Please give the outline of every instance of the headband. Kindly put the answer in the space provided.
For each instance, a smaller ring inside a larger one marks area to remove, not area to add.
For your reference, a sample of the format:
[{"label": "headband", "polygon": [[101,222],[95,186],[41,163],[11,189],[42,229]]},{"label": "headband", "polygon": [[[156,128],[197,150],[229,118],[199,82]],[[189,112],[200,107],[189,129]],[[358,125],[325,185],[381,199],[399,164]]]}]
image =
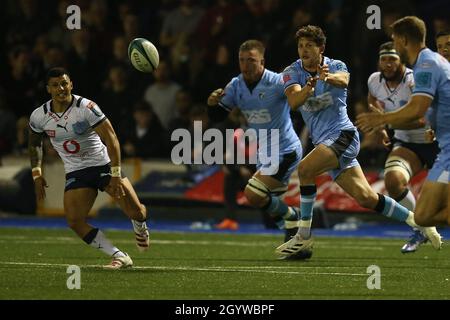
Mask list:
[{"label": "headband", "polygon": [[380,51],[379,52],[379,57],[386,56],[394,56],[399,57],[399,56],[396,50],[394,49],[384,49]]}]

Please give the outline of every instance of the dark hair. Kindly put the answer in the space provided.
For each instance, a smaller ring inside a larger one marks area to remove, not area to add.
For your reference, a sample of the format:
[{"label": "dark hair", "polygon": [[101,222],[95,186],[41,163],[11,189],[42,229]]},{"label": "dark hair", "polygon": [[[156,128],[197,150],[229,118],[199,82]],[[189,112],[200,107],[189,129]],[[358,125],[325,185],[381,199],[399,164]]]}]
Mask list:
[{"label": "dark hair", "polygon": [[449,36],[450,34],[450,30],[444,30],[439,32],[438,32],[435,37],[435,39],[436,39],[442,36]]},{"label": "dark hair", "polygon": [[265,47],[261,41],[257,40],[248,40],[241,44],[239,51],[249,51],[255,49],[262,54],[263,57],[265,53]]},{"label": "dark hair", "polygon": [[425,42],[426,28],[424,21],[419,18],[415,16],[407,16],[394,22],[390,27],[392,28],[393,34],[405,37],[410,41],[417,43],[421,43]]},{"label": "dark hair", "polygon": [[326,37],[323,31],[320,27],[312,25],[308,25],[299,29],[296,33],[296,37],[297,41],[301,38],[306,38],[310,39],[314,42],[315,42],[317,46],[321,46],[326,44]]},{"label": "dark hair", "polygon": [[70,79],[70,76],[66,69],[65,69],[61,67],[57,67],[49,69],[46,76],[46,82],[47,84],[50,79],[50,78],[59,77],[65,75],[67,75]]},{"label": "dark hair", "polygon": [[390,42],[386,42],[381,45],[380,44],[379,51],[380,52],[384,50],[394,50],[394,46],[392,41],[388,41]]}]

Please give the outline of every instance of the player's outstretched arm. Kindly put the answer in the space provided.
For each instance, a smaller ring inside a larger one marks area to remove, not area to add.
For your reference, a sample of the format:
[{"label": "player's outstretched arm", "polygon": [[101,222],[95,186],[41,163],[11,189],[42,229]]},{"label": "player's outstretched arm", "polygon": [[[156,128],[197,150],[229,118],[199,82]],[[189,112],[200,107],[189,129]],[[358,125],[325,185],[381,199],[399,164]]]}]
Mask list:
[{"label": "player's outstretched arm", "polygon": [[310,78],[307,83],[303,88],[297,84],[292,85],[285,89],[285,94],[287,98],[290,108],[295,111],[306,102],[306,100],[314,94],[314,88],[318,78]]},{"label": "player's outstretched arm", "polygon": [[121,163],[120,144],[113,128],[109,120],[107,119],[99,125],[94,128],[95,132],[99,135],[101,139],[105,144],[107,148],[108,154],[111,160],[111,175],[112,177],[109,185],[115,198],[120,198],[126,195],[125,194],[122,183],[121,178]]},{"label": "player's outstretched arm", "polygon": [[409,102],[399,109],[397,111],[388,113],[386,117],[386,123],[390,125],[395,128],[401,128],[413,125],[419,123],[423,123],[423,119],[427,111],[431,104],[432,100],[430,97],[422,95],[414,95],[410,98]]},{"label": "player's outstretched arm", "polygon": [[324,69],[320,74],[320,80],[322,80],[327,83],[333,86],[340,88],[347,88],[349,83],[350,78],[350,74],[346,72],[344,72],[328,73],[328,69]]},{"label": "player's outstretched arm", "polygon": [[43,135],[35,132],[29,129],[29,142],[28,147],[30,162],[32,169],[32,174],[34,182],[36,196],[38,201],[43,200],[46,196],[45,188],[48,186],[45,180],[42,175],[42,171],[41,166],[42,166],[43,150]]},{"label": "player's outstretched arm", "polygon": [[[411,121],[411,122],[396,126],[391,126],[392,129],[410,130],[424,127],[426,122],[424,117],[422,117],[417,120]],[[369,107],[369,111],[374,112],[383,113],[384,109],[378,100],[369,93],[368,92],[368,97],[367,99]]]},{"label": "player's outstretched arm", "polygon": [[393,112],[388,112],[383,114],[369,113],[358,114],[356,123],[359,128],[365,132],[366,132],[381,125],[388,124],[395,128],[401,127],[421,120],[424,116],[432,101],[432,99],[426,96],[420,95],[416,95],[411,97],[409,102],[401,108]]}]

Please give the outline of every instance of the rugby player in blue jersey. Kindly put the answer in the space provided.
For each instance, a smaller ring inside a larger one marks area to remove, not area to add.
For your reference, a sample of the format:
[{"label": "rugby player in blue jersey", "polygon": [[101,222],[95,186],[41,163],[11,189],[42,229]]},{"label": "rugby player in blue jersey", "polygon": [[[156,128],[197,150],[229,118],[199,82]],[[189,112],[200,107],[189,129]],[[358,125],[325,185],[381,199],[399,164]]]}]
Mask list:
[{"label": "rugby player in blue jersey", "polygon": [[[293,128],[290,116],[290,110],[284,92],[282,76],[265,68],[264,63],[265,46],[257,40],[247,40],[239,47],[239,65],[241,73],[232,79],[224,89],[218,89],[212,92],[208,98],[209,114],[213,120],[223,120],[234,107],[238,107],[245,116],[249,128],[254,129],[259,133],[263,130],[267,130],[267,137],[258,136],[258,156],[257,171],[249,180],[245,190],[245,194],[250,204],[255,207],[267,212],[281,229],[286,229],[285,241],[289,240],[296,232],[298,228],[299,212],[297,208],[287,206],[280,197],[287,189],[289,178],[299,163],[302,157],[302,150],[300,142]],[[269,158],[275,149],[279,155],[278,161],[268,163],[260,160]],[[296,258],[309,258],[310,254],[307,250],[298,254]],[[279,139],[271,139],[271,130],[277,130]],[[275,165],[276,169],[271,172],[270,167]]]},{"label": "rugby player in blue jersey", "polygon": [[[388,194],[403,206],[414,212],[416,200],[412,192],[408,187],[409,180],[425,168],[431,168],[440,150],[437,141],[429,138],[429,127],[424,127],[422,121],[416,121],[400,128],[392,128],[394,133],[391,139],[384,128],[375,133],[384,139],[382,144],[392,146],[384,167],[384,182]],[[380,45],[379,56],[379,71],[372,74],[368,80],[368,103],[372,111],[380,112],[387,111],[394,111],[400,108],[409,101],[414,85],[413,71],[405,66],[393,46],[393,42],[388,42]],[[419,230],[415,229],[407,243],[401,249],[401,253],[411,253],[416,251],[420,245],[429,241]]]},{"label": "rugby player in blue jersey", "polygon": [[[344,62],[332,59],[324,56],[326,38],[321,28],[309,25],[299,29],[297,35],[299,59],[284,70],[283,75],[285,91],[290,107],[294,110],[299,110],[309,130],[315,148],[299,163],[298,172],[300,181],[301,213],[300,227],[297,234],[290,240],[277,248],[275,252],[287,256],[312,248],[311,228],[313,208],[316,196],[315,178],[319,175],[327,171],[339,186],[356,200],[362,207],[374,210],[388,217],[405,222],[411,226],[416,227],[414,220],[414,214],[391,198],[374,192],[367,181],[361,168],[356,158],[359,152],[360,145],[358,131],[348,117],[347,112],[347,91],[350,75]],[[441,243],[440,238],[435,228],[421,228],[435,247],[439,248]]]},{"label": "rugby player in blue jersey", "polygon": [[426,47],[425,43],[426,29],[425,23],[416,16],[408,16],[394,22],[392,26],[393,33],[392,37],[395,48],[403,61],[412,66],[415,84],[410,100],[404,107],[394,112],[379,114],[366,113],[359,116],[357,124],[364,131],[387,124],[398,126],[415,121],[425,116],[434,131],[441,150],[434,164],[429,172],[416,205],[414,220],[421,226],[445,225],[450,224],[450,215],[448,210],[450,201],[448,184],[450,180],[450,64],[444,57]]}]

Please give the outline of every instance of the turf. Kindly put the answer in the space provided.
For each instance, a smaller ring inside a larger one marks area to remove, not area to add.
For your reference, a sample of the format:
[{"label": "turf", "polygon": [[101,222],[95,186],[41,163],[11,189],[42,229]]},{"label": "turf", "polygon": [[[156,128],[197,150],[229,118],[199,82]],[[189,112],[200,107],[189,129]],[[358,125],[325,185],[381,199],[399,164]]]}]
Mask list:
[{"label": "turf", "polygon": [[[216,299],[276,299],[280,300],[297,299],[450,299],[450,252],[445,248],[438,252],[427,243],[415,254],[402,255],[399,250],[403,242],[399,240],[364,238],[316,238],[313,259],[306,261],[279,261],[274,253],[274,249],[281,241],[280,236],[266,235],[243,235],[200,233],[152,233],[151,249],[146,253],[140,255],[135,247],[131,232],[107,230],[107,236],[120,248],[132,256],[135,267],[129,270],[107,271],[100,267],[109,261],[103,254],[87,246],[68,229],[0,228],[0,299],[156,299],[179,300]],[[81,290],[69,290],[66,285],[68,265],[78,265],[81,269]],[[378,265],[381,271],[381,289],[368,290],[367,285],[368,275],[367,268],[371,265]]]}]

